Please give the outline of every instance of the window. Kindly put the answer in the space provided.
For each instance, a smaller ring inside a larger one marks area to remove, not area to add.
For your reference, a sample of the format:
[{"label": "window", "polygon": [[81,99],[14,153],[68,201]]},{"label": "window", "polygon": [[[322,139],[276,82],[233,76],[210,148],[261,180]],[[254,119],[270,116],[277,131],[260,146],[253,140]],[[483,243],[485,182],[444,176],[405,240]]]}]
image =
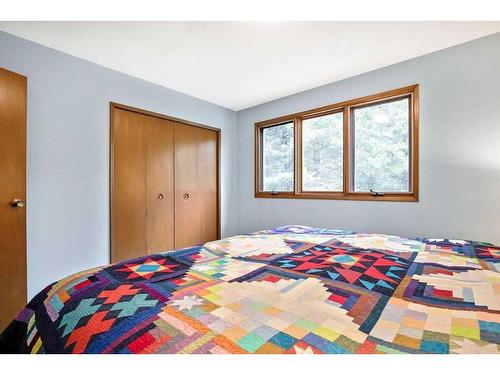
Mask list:
[{"label": "window", "polygon": [[262,157],[263,187],[263,191],[280,191],[282,192],[294,190],[294,128],[293,121],[285,124],[268,127],[262,130],[262,148],[263,152]]},{"label": "window", "polygon": [[302,189],[305,191],[343,191],[343,113],[341,112],[302,120]]},{"label": "window", "polygon": [[385,192],[409,192],[411,188],[409,184],[410,158],[410,145],[409,138],[410,130],[409,107],[409,97],[379,104],[375,104],[353,109],[352,114],[352,127],[354,135],[353,177],[354,181],[353,190],[367,192],[371,190]]},{"label": "window", "polygon": [[365,97],[257,123],[255,127],[255,196],[267,198],[313,198],[359,200],[418,201],[418,84],[403,88]]}]

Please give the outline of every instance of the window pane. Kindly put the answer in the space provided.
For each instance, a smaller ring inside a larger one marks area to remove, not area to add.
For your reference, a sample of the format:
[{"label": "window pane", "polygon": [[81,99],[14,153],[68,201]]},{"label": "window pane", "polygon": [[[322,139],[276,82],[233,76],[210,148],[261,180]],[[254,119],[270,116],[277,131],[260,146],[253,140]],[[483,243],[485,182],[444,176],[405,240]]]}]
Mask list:
[{"label": "window pane", "polygon": [[302,125],[302,143],[303,156],[302,160],[303,166],[302,182],[304,191],[343,191],[343,113],[335,113],[329,115],[303,120]]},{"label": "window pane", "polygon": [[263,191],[294,191],[294,127],[293,123],[286,123],[286,124],[264,128],[262,131],[262,142]]},{"label": "window pane", "polygon": [[409,97],[396,101],[374,105],[354,110],[354,130],[355,134],[354,167],[354,190],[363,192],[371,190],[385,192],[409,192],[409,131],[410,127],[409,120]]}]

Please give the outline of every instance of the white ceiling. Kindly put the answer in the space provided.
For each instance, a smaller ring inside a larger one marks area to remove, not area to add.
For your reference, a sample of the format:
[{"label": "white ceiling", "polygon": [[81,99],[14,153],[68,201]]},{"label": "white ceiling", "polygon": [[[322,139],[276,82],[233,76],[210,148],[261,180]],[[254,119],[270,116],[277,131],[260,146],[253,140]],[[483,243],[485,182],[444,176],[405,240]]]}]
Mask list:
[{"label": "white ceiling", "polygon": [[405,60],[500,31],[500,22],[333,22],[0,22],[0,30],[10,33],[102,65],[235,110],[239,110]]}]

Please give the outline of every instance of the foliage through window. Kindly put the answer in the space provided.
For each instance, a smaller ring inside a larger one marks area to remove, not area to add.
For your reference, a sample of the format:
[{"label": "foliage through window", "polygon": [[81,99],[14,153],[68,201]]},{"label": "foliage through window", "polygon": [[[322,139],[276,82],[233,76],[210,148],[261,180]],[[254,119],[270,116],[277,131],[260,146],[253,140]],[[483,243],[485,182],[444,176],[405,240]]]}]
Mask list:
[{"label": "foliage through window", "polygon": [[409,179],[410,146],[409,141],[410,122],[409,117],[409,98],[404,98],[395,101],[367,106],[353,109],[352,127],[354,134],[354,191],[362,191],[367,192],[371,190],[386,192],[410,192]]},{"label": "foliage through window", "polygon": [[262,168],[263,172],[263,191],[294,191],[294,128],[293,123],[285,124],[264,128],[262,136],[262,145],[263,155],[262,160],[263,164]]},{"label": "foliage through window", "polygon": [[306,119],[302,121],[302,181],[304,191],[343,191],[343,113],[335,113],[333,114]]},{"label": "foliage through window", "polygon": [[255,197],[347,199],[401,201],[418,201],[418,84],[369,96],[257,123],[255,129]]}]

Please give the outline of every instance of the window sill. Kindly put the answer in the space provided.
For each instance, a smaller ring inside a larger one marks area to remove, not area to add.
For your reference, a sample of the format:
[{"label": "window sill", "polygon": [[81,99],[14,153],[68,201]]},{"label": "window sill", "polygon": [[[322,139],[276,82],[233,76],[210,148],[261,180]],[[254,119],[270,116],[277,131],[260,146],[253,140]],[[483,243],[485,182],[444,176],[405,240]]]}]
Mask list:
[{"label": "window sill", "polygon": [[347,194],[341,193],[302,193],[296,194],[292,192],[280,192],[276,194],[269,192],[261,192],[255,192],[254,196],[255,198],[288,199],[312,199],[335,200],[346,200],[369,201],[378,201],[401,202],[418,202],[419,200],[417,194],[386,194],[383,196],[374,196],[370,194],[362,193],[351,193]]}]

